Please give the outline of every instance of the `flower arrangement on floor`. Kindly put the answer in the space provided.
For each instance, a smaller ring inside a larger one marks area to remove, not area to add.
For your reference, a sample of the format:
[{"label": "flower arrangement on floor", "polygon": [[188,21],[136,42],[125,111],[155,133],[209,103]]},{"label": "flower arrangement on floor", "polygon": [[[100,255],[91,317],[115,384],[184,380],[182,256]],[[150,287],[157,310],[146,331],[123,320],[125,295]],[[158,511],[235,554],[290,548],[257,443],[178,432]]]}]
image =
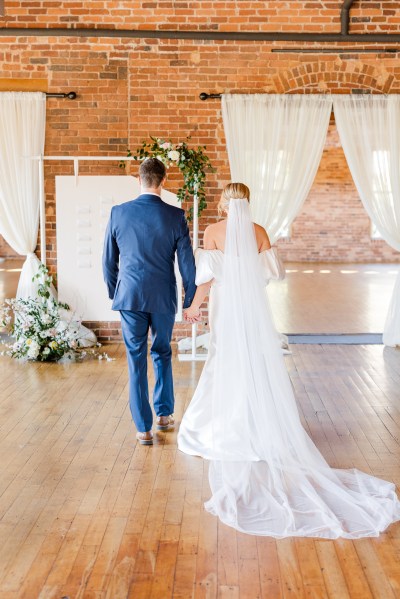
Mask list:
[{"label": "flower arrangement on floor", "polygon": [[[175,144],[156,137],[151,137],[151,142],[144,141],[134,154],[129,148],[126,156],[134,158],[134,160],[142,161],[150,157],[155,157],[161,160],[167,168],[174,166],[178,167],[183,176],[184,184],[177,190],[177,199],[181,202],[188,200],[196,193],[198,198],[198,211],[199,217],[207,205],[205,198],[205,192],[206,170],[213,171],[209,158],[204,152],[207,146],[199,146],[196,148],[190,148],[187,142],[191,139],[188,137],[186,141]],[[189,208],[189,220],[193,219],[193,208]],[[125,167],[125,163],[121,161],[120,168]]]},{"label": "flower arrangement on floor", "polygon": [[[57,300],[50,291],[53,280],[45,266],[41,264],[37,274],[33,277],[33,281],[38,280],[38,289],[36,298],[31,297],[27,299],[17,298],[5,300],[1,308],[0,322],[7,332],[15,341],[11,344],[4,344],[7,350],[0,353],[18,359],[36,361],[58,361],[62,359],[74,360],[83,358],[87,354],[95,355],[100,359],[112,360],[105,354],[99,354],[98,349],[82,347],[81,338],[81,320],[69,320],[62,318],[62,310],[69,310],[69,306]],[[96,348],[100,347],[101,343],[97,343]]]}]

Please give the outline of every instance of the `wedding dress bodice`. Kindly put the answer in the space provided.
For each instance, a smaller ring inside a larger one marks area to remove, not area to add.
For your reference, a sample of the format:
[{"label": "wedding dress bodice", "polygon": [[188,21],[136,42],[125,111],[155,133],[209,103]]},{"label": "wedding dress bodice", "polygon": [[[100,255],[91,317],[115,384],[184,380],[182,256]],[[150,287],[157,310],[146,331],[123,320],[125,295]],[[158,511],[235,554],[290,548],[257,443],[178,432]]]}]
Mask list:
[{"label": "wedding dress bodice", "polygon": [[[199,249],[195,251],[196,269],[196,285],[200,285],[208,282],[214,279],[216,284],[223,282],[224,262],[224,253],[220,250],[216,249],[210,250]],[[258,258],[260,263],[262,275],[261,283],[265,285],[271,280],[282,280],[285,276],[285,268],[275,247],[259,253]]]}]

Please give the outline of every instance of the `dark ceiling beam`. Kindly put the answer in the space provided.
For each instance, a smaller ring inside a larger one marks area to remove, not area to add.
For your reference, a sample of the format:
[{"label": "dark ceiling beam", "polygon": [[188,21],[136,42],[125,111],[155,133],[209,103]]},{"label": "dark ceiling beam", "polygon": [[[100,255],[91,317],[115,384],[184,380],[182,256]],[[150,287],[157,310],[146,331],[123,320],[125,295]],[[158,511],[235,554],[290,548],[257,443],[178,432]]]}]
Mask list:
[{"label": "dark ceiling beam", "polygon": [[43,37],[120,38],[143,39],[167,39],[227,41],[268,41],[315,42],[322,43],[327,42],[350,43],[359,42],[364,44],[377,43],[389,43],[400,44],[400,33],[345,34],[337,33],[312,33],[304,32],[300,33],[286,32],[249,32],[237,31],[233,32],[196,30],[192,31],[182,30],[130,30],[122,29],[78,28],[74,29],[66,28],[10,28],[0,28],[0,37]]}]

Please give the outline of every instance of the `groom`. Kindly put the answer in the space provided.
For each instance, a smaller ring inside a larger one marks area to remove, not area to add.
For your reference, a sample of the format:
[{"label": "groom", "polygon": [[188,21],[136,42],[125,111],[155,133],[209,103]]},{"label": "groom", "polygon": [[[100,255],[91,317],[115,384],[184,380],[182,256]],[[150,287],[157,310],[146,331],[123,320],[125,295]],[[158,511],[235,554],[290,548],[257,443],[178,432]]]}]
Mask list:
[{"label": "groom", "polygon": [[185,292],[184,309],[191,305],[196,289],[195,282],[195,265],[186,218],[183,210],[164,203],[161,199],[161,191],[166,179],[166,169],[162,162],[155,158],[148,158],[140,165],[139,176],[141,194],[137,199],[113,207],[105,236],[103,256],[103,273],[110,299],[113,299],[112,309],[120,311],[123,336],[127,352],[130,392],[130,409],[138,432],[135,436],[141,444],[149,445],[153,443],[152,427],[153,419],[149,398],[147,375],[147,350],[148,332],[151,331],[151,354],[155,375],[155,384],[153,400],[158,430],[167,430],[173,423],[174,398],[170,344],[177,308],[177,289],[174,269],[175,253],[178,257],[179,269],[182,276]]}]

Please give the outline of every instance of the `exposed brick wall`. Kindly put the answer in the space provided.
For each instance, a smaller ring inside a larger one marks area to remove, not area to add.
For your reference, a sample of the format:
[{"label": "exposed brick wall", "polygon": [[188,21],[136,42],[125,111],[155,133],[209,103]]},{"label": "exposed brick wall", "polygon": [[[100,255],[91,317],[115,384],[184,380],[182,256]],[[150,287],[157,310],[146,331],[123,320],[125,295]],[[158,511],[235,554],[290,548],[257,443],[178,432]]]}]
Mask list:
[{"label": "exposed brick wall", "polygon": [[[400,93],[400,65],[397,55],[351,54],[299,54],[295,43],[137,39],[121,38],[13,37],[11,27],[105,27],[151,29],[203,29],[239,31],[339,31],[340,2],[248,2],[244,1],[148,2],[63,1],[49,2],[42,0],[23,2],[6,2],[4,19],[0,18],[0,26],[10,27],[10,36],[0,38],[0,65],[3,78],[48,79],[48,91],[77,91],[76,101],[49,99],[47,106],[46,154],[125,154],[127,146],[134,148],[151,135],[180,140],[191,134],[191,143],[205,145],[217,172],[208,176],[207,191],[208,207],[201,218],[200,232],[217,218],[216,207],[221,188],[230,178],[219,100],[200,102],[199,92],[284,93],[348,93],[356,87],[376,93]],[[369,240],[369,222],[358,198],[332,125],[319,171],[310,194],[293,226],[291,241],[279,242],[285,259],[347,261],[400,261],[399,255],[382,242]],[[399,31],[400,11],[398,2],[355,2],[351,11],[350,32]],[[52,271],[56,268],[54,175],[73,173],[72,165],[60,161],[46,164],[47,253]],[[123,174],[116,163],[80,163],[80,174]],[[97,327],[104,337],[112,337],[115,324],[99,323]],[[168,184],[172,191],[177,190],[179,177],[171,171]],[[271,51],[282,46],[295,48],[289,55]],[[136,174],[137,165],[130,165],[131,173]],[[177,327],[177,337],[183,329]]]},{"label": "exposed brick wall", "polygon": [[[276,0],[269,2],[238,0],[203,0],[187,1],[165,0],[121,1],[93,0],[89,2],[69,0],[58,1],[44,0],[5,0],[5,15],[0,21],[3,26],[14,27],[26,26],[37,27],[86,27],[93,26],[101,28],[161,29],[239,31],[315,31],[334,32],[338,30],[340,9],[343,1],[301,1]],[[369,0],[360,1],[356,0],[351,11],[350,32],[386,31],[399,31],[400,20],[398,3],[392,0],[377,1]]]},{"label": "exposed brick wall", "polygon": [[301,211],[292,226],[290,239],[279,240],[278,245],[283,259],[288,261],[367,262],[400,262],[400,254],[389,246],[382,240],[371,240],[371,222],[360,200],[348,167],[335,125],[330,123],[324,151],[314,183]]}]

